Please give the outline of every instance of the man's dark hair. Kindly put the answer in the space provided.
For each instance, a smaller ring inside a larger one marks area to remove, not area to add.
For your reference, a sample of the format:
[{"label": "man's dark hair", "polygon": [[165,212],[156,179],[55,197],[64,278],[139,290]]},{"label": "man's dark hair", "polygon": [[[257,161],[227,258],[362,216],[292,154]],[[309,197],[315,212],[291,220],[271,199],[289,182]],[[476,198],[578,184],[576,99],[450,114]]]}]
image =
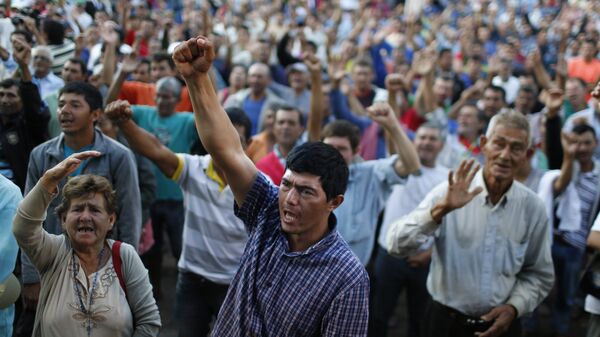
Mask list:
[{"label": "man's dark hair", "polygon": [[21,92],[20,81],[16,79],[12,78],[8,78],[1,81],[0,82],[0,88],[3,88],[8,89],[14,86],[15,86],[18,88],[18,92],[19,96],[21,96]]},{"label": "man's dark hair", "polygon": [[492,90],[492,91],[500,93],[503,101],[506,102],[506,93],[504,89],[502,87],[494,85],[490,85],[484,90]]},{"label": "man's dark hair", "polygon": [[286,161],[288,163],[286,168],[296,173],[308,173],[319,177],[321,185],[328,201],[339,195],[344,194],[347,184],[349,173],[348,166],[341,155],[338,150],[331,146],[321,142],[309,142],[294,148],[289,154]]},{"label": "man's dark hair", "polygon": [[589,132],[593,134],[595,140],[596,138],[596,133],[593,127],[592,127],[588,124],[584,124],[586,123],[582,124],[578,124],[573,127],[572,132],[578,135],[581,135],[587,132]]},{"label": "man's dark hair", "polygon": [[536,88],[531,85],[523,85],[519,87],[518,93],[523,92],[531,94],[535,96],[536,94],[537,96],[537,92]]},{"label": "man's dark hair", "polygon": [[353,68],[357,66],[367,67],[372,69],[373,67],[373,63],[371,59],[367,57],[361,57],[354,60]]},{"label": "man's dark hair", "polygon": [[142,58],[141,60],[140,58],[139,65],[144,64],[148,66],[148,68],[150,68],[150,64],[151,64],[150,60],[147,58]]},{"label": "man's dark hair", "polygon": [[91,112],[97,109],[103,109],[103,101],[102,96],[98,89],[92,85],[86,82],[78,81],[71,82],[66,83],[64,87],[59,91],[59,98],[62,94],[69,93],[80,95],[84,96],[84,99],[89,106]]},{"label": "man's dark hair", "polygon": [[11,33],[11,37],[13,35],[19,35],[23,36],[28,44],[32,45],[33,43],[33,37],[31,33],[29,31],[25,30],[16,30]]},{"label": "man's dark hair", "polygon": [[43,26],[44,32],[46,33],[49,46],[50,45],[59,45],[63,44],[65,35],[65,27],[59,21],[51,20],[45,20]]},{"label": "man's dark hair", "polygon": [[[82,59],[75,57],[67,59],[69,60],[66,61],[69,62],[79,65],[82,74],[87,75],[87,65]],[[66,62],[65,63],[66,65]]]},{"label": "man's dark hair", "polygon": [[244,127],[244,135],[247,142],[251,136],[251,127],[252,129],[251,121],[243,110],[239,108],[235,107],[230,107],[225,109],[226,112],[232,124],[235,125]]},{"label": "man's dark hair", "polygon": [[324,127],[321,134],[321,140],[330,137],[339,137],[348,139],[353,150],[357,149],[359,145],[360,141],[360,132],[359,128],[355,125],[345,120],[335,120]]},{"label": "man's dark hair", "polygon": [[277,116],[277,112],[282,110],[285,111],[291,111],[295,112],[298,116],[298,120],[300,124],[300,125],[304,126],[304,117],[302,112],[297,108],[293,106],[285,104],[279,104],[273,111],[273,120],[276,121]]},{"label": "man's dark hair", "polygon": [[476,111],[476,115],[479,121],[482,122],[486,122],[486,124],[489,120],[484,111],[480,109],[477,105],[477,101],[473,100],[470,100],[463,104],[459,110],[459,111],[464,108],[466,107],[470,107],[475,109]]},{"label": "man's dark hair", "polygon": [[169,65],[169,67],[173,70],[175,69],[175,65],[171,55],[165,52],[161,52],[154,54],[152,57],[152,62],[160,63],[164,61],[167,61]]},{"label": "man's dark hair", "polygon": [[449,48],[441,48],[443,49],[439,50],[438,55],[440,57],[445,54],[450,53],[453,51]]},{"label": "man's dark hair", "polygon": [[587,86],[586,82],[581,78],[579,77],[568,77],[567,79],[567,83],[569,81],[579,82],[578,83],[581,87],[585,89]]}]

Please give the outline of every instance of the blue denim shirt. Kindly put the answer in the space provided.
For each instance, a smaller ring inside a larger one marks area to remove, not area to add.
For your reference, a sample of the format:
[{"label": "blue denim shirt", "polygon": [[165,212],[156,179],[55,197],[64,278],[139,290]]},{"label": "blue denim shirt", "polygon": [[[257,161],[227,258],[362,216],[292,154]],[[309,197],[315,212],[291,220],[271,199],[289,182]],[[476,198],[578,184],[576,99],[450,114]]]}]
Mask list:
[{"label": "blue denim shirt", "polygon": [[395,184],[405,184],[406,179],[398,176],[394,168],[394,164],[398,157],[394,155],[389,158],[369,161],[349,165],[350,172],[348,184],[344,197],[344,202],[334,211],[339,223],[338,229],[341,235],[348,243],[353,251],[364,265],[368,263],[374,246],[376,225],[379,214],[383,208]]},{"label": "blue denim shirt", "polygon": [[[4,176],[0,175],[0,194],[3,196],[0,199],[0,284],[13,272],[17,256],[18,248],[17,243],[12,233],[12,221],[18,205],[22,198],[20,189]],[[12,336],[12,327],[14,316],[14,304],[8,307],[0,310],[0,336]]]}]

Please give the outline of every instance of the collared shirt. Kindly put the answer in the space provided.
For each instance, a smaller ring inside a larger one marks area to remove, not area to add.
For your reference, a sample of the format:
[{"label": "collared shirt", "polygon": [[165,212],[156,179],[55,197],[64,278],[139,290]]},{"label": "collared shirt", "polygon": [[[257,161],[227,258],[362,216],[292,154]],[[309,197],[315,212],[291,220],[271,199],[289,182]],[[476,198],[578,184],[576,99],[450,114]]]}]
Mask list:
[{"label": "collared shirt", "polygon": [[[398,219],[414,210],[431,190],[442,182],[447,180],[448,174],[448,168],[438,165],[431,168],[421,165],[421,175],[409,175],[406,180],[406,183],[401,185],[395,185],[386,203],[382,224],[378,240],[379,245],[385,249],[386,245],[387,232],[391,224]],[[423,248],[426,249],[431,246],[426,244]]]},{"label": "collared shirt", "polygon": [[384,207],[394,185],[405,183],[406,179],[397,175],[394,165],[399,158],[395,155],[388,158],[377,160],[367,161],[349,166],[349,177],[344,202],[333,212],[339,221],[338,230],[353,251],[364,265],[368,264],[374,245],[377,220],[379,214]]},{"label": "collared shirt", "polygon": [[[59,90],[64,86],[64,82],[61,78],[50,72],[46,77],[40,78],[32,76],[32,82],[37,85],[41,96],[43,98]],[[32,73],[33,75],[33,70]],[[56,112],[51,112],[54,113]]]},{"label": "collared shirt", "polygon": [[496,205],[491,204],[482,173],[478,172],[469,189],[480,187],[484,190],[464,206],[445,215],[440,226],[431,217],[431,208],[445,196],[448,186],[446,181],[431,191],[417,209],[391,225],[388,235],[387,248],[390,253],[407,256],[416,251],[430,236],[434,236],[434,247],[427,287],[434,300],[469,315],[478,316],[501,304],[512,304],[520,315],[533,311],[548,293],[553,284],[554,274],[550,248],[551,240],[544,204],[530,189],[515,181]]},{"label": "collared shirt", "polygon": [[574,231],[554,231],[559,235],[569,244],[581,250],[585,250],[587,243],[587,239],[592,223],[590,219],[597,197],[598,180],[599,178],[597,169],[593,169],[592,171],[586,172],[580,172],[575,178],[573,182],[576,189],[579,200],[580,206],[581,219],[579,229]]},{"label": "collared shirt", "polygon": [[353,336],[367,336],[369,280],[365,270],[336,231],[336,218],[332,214],[329,219],[330,231],[320,240],[303,252],[291,252],[285,235],[281,230],[278,201],[279,189],[259,173],[241,208],[235,207],[236,215],[243,220],[250,235],[239,269],[231,284],[212,332],[212,336]]}]

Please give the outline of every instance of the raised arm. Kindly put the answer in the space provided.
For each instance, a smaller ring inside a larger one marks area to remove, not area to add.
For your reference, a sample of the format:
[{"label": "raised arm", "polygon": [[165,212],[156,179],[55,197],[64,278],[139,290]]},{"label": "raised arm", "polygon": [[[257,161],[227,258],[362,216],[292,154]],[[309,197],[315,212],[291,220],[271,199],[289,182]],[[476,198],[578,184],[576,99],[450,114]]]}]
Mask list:
[{"label": "raised arm", "polygon": [[244,152],[239,136],[219,102],[215,89],[208,73],[215,57],[214,45],[207,38],[199,36],[179,45],[174,52],[173,56],[177,69],[187,83],[194,112],[196,127],[203,145],[219,168],[223,171],[232,190],[237,204],[242,205],[258,174],[258,170]]},{"label": "raised arm", "polygon": [[394,163],[394,168],[398,176],[406,176],[419,170],[420,168],[420,162],[415,148],[403,130],[391,107],[386,103],[376,103],[367,109],[370,118],[382,126],[389,135],[394,148],[398,154],[398,160]]},{"label": "raised arm", "polygon": [[136,125],[132,118],[132,111],[128,102],[123,100],[118,100],[109,104],[105,109],[106,116],[119,126],[120,130],[126,138],[132,150],[142,155],[152,161],[161,171],[167,177],[172,177],[178,167],[179,161],[175,153],[165,146],[153,135]]},{"label": "raised arm", "polygon": [[308,117],[307,125],[309,141],[317,141],[320,139],[321,127],[323,120],[322,111],[323,113],[323,105],[325,102],[322,90],[321,68],[321,64],[318,58],[312,54],[307,54],[304,58],[304,62],[308,67],[310,71],[311,87],[310,109]]},{"label": "raised arm", "polygon": [[577,147],[577,143],[573,136],[569,134],[563,132],[561,135],[561,143],[563,150],[563,159],[560,171],[560,174],[553,184],[553,192],[555,196],[560,195],[567,187],[570,183],[572,178],[575,158],[575,154]]}]

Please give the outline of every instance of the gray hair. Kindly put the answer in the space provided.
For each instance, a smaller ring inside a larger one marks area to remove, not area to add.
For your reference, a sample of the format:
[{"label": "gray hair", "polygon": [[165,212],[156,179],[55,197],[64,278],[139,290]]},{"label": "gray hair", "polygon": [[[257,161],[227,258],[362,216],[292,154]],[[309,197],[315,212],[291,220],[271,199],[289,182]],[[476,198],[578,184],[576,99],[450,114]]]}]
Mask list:
[{"label": "gray hair", "polygon": [[179,98],[181,94],[182,89],[182,85],[181,82],[174,77],[164,77],[160,79],[159,79],[156,84],[156,90],[158,91],[162,89],[165,89],[173,93],[175,97]]},{"label": "gray hair", "polygon": [[433,121],[427,121],[419,126],[416,131],[417,133],[419,129],[424,128],[433,129],[437,131],[440,137],[440,140],[445,143],[447,135],[447,133],[445,129],[440,123]]},{"label": "gray hair", "polygon": [[518,129],[523,130],[527,132],[527,143],[530,148],[532,144],[532,135],[531,128],[529,122],[526,117],[522,114],[517,112],[511,111],[501,113],[497,114],[491,118],[486,133],[486,138],[490,139],[493,135],[496,126],[500,125],[504,125],[509,127]]},{"label": "gray hair", "polygon": [[33,48],[32,47],[31,54],[32,58],[39,54],[43,54],[48,57],[51,63],[55,62],[54,61],[54,58],[50,48],[44,45],[40,45]]}]

